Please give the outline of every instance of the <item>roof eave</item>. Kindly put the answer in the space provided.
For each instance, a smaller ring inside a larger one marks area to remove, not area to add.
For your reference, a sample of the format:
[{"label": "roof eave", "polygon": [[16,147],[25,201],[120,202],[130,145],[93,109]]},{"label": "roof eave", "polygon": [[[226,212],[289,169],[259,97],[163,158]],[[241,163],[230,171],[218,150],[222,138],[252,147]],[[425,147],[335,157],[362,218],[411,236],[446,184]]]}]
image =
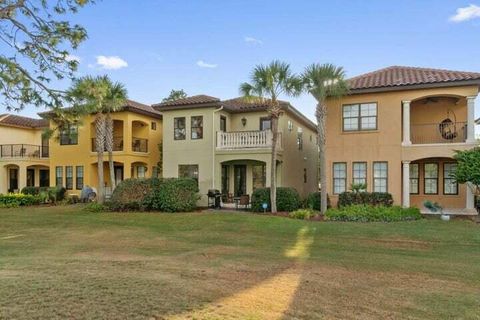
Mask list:
[{"label": "roof eave", "polygon": [[354,89],[350,89],[348,95],[363,94],[369,93],[388,92],[395,91],[416,90],[420,89],[443,88],[447,87],[470,86],[475,85],[480,87],[480,79],[475,79],[473,80],[451,81],[420,84],[408,85],[391,86],[368,88]]}]

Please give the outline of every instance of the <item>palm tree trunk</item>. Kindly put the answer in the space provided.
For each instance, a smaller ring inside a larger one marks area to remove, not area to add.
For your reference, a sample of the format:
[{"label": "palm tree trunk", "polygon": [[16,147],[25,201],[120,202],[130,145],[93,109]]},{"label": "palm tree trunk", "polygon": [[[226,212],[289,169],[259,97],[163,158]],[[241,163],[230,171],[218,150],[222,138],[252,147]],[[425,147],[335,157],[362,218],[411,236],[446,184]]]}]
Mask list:
[{"label": "palm tree trunk", "polygon": [[113,120],[110,113],[107,113],[105,127],[106,125],[106,136],[105,143],[106,149],[108,153],[109,167],[110,178],[111,190],[113,192],[116,186],[115,183],[115,174],[114,170],[113,153],[113,143],[114,145],[113,136],[113,131],[114,129],[113,124]]},{"label": "palm tree trunk", "polygon": [[272,115],[271,119],[272,141],[271,167],[271,177],[270,188],[271,210],[272,213],[277,213],[276,196],[276,164],[277,152],[278,126],[278,115]]},{"label": "palm tree trunk", "polygon": [[320,209],[322,213],[325,213],[327,209],[327,194],[326,159],[325,148],[326,150],[326,126],[327,110],[326,106],[322,103],[318,103],[316,111],[317,125],[317,131],[319,147],[319,157],[320,173],[321,195],[321,203]]},{"label": "palm tree trunk", "polygon": [[98,113],[96,117],[95,125],[96,137],[96,142],[95,140],[97,155],[98,182],[98,203],[103,204],[105,197],[105,193],[103,162],[103,157],[105,145],[104,146],[105,136],[105,118],[103,113]]}]

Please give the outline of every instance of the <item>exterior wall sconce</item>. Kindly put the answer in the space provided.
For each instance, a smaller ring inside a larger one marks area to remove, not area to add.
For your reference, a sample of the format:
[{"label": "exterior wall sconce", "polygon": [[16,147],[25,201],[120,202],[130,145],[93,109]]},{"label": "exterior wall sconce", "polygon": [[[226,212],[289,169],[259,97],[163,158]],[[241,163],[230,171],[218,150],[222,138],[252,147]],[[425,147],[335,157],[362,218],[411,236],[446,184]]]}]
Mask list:
[{"label": "exterior wall sconce", "polygon": [[247,122],[247,120],[244,116],[241,120],[242,125],[245,127]]}]

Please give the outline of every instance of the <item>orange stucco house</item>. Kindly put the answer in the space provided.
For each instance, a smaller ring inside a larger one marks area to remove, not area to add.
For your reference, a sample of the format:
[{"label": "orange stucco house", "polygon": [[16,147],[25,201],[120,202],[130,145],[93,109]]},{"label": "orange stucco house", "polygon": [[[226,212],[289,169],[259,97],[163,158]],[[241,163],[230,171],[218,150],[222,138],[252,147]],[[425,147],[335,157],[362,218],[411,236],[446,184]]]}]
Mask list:
[{"label": "orange stucco house", "polygon": [[328,192],[334,205],[338,200],[338,194],[349,189],[352,183],[367,183],[367,191],[390,192],[396,205],[415,206],[424,210],[423,204],[425,200],[437,201],[450,211],[469,213],[474,213],[474,197],[467,185],[458,185],[451,177],[450,173],[456,169],[453,151],[469,149],[476,145],[475,134],[474,102],[479,90],[480,82],[480,73],[393,66],[368,73],[349,79],[350,93],[341,99],[327,100],[328,115],[327,128],[327,164]]}]

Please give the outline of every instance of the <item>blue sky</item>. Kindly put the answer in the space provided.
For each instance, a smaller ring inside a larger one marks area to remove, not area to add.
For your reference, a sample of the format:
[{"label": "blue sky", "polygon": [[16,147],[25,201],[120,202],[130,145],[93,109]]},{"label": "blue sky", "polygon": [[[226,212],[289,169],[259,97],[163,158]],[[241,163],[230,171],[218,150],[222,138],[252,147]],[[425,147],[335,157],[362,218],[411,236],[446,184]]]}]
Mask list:
[{"label": "blue sky", "polygon": [[[71,19],[87,28],[89,38],[73,54],[80,59],[79,75],[96,74],[107,74],[113,79],[126,85],[131,99],[148,104],[159,102],[172,89],[184,89],[189,95],[206,94],[224,98],[237,97],[239,84],[247,79],[255,64],[267,63],[274,59],[279,59],[290,63],[295,72],[299,72],[311,62],[330,62],[345,68],[349,77],[391,65],[401,65],[442,68],[455,70],[480,71],[480,1],[427,1],[304,1],[204,0],[200,1],[104,0],[84,9]],[[312,119],[316,102],[307,96],[289,100]],[[29,116],[41,110],[30,107],[23,112]],[[456,21],[450,19],[458,13]]]}]

